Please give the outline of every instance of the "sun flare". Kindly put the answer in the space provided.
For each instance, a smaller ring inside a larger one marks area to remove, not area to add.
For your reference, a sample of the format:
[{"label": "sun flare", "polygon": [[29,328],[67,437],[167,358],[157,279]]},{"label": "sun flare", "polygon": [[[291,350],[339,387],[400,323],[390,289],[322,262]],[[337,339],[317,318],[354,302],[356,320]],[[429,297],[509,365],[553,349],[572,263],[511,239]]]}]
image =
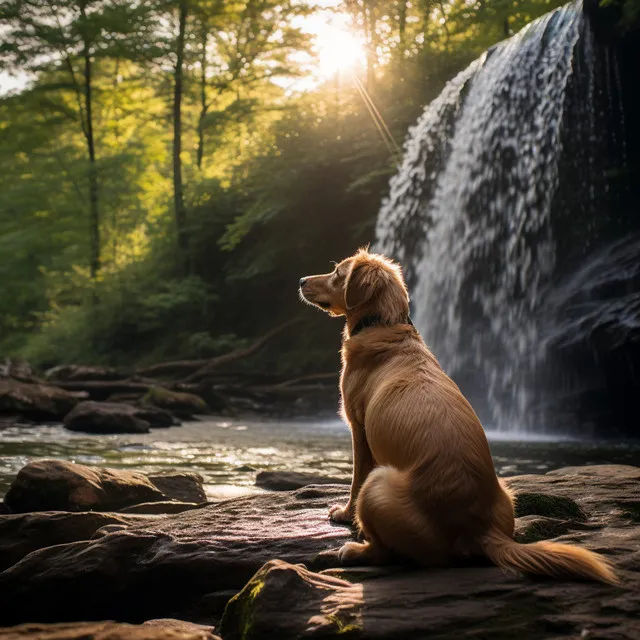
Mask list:
[{"label": "sun flare", "polygon": [[353,71],[360,67],[364,66],[366,59],[365,47],[362,41],[357,38],[355,34],[344,27],[329,24],[317,35],[316,48],[318,59],[318,74],[324,78],[329,78],[340,72]]}]

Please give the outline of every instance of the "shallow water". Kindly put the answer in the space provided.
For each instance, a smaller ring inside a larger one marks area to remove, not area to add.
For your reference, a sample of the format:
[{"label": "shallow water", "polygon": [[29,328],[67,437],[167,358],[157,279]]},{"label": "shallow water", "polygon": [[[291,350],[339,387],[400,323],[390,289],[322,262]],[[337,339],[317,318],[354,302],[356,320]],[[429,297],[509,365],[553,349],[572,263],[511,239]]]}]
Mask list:
[{"label": "shallow water", "polygon": [[[283,470],[320,473],[349,479],[351,471],[351,439],[347,428],[341,421],[274,421],[251,419],[245,420],[220,418],[188,423],[176,428],[153,430],[151,434],[95,436],[70,432],[59,425],[14,427],[0,431],[0,496],[4,494],[20,468],[32,460],[51,458],[70,460],[78,463],[143,471],[176,470],[196,471],[204,477],[207,495],[211,498],[224,498],[259,491],[254,485],[256,472],[260,470]],[[640,442],[601,442],[543,438],[504,439],[504,434],[492,433],[488,432],[497,473],[504,476],[528,473],[542,473],[563,466],[602,463],[640,464]]]}]

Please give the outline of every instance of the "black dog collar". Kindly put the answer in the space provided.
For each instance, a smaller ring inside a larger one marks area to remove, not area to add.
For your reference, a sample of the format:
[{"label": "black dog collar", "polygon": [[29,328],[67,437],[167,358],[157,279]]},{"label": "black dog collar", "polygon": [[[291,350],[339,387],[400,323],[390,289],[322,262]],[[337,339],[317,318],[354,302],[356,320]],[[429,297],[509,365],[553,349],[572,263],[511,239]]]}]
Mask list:
[{"label": "black dog collar", "polygon": [[[366,316],[361,319],[350,333],[350,337],[354,336],[366,328],[381,326],[392,326],[390,325],[382,325],[380,321],[380,316],[376,315],[372,315],[370,316]],[[397,324],[406,324],[414,326],[410,316],[407,316],[406,322],[402,322]]]}]

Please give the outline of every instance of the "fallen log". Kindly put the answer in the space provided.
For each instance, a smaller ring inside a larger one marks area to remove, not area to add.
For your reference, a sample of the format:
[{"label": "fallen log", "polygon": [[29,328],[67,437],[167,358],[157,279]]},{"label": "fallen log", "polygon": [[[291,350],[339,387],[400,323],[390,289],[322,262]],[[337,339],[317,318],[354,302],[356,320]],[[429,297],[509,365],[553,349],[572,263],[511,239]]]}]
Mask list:
[{"label": "fallen log", "polygon": [[133,394],[142,395],[148,392],[151,387],[156,386],[154,383],[124,380],[119,381],[61,381],[53,383],[51,385],[73,392],[84,392],[88,393],[89,397],[94,400],[105,400],[113,394]]},{"label": "fallen log", "polygon": [[249,346],[240,348],[213,358],[182,360],[163,362],[136,370],[137,375],[147,376],[156,378],[166,376],[172,376],[190,374],[179,382],[188,383],[196,380],[211,372],[218,367],[243,358],[254,353],[264,346],[271,339],[300,320],[300,318],[294,318],[266,333]]},{"label": "fallen log", "polygon": [[271,330],[262,336],[252,344],[247,347],[241,348],[214,358],[208,360],[206,364],[196,371],[182,380],[181,383],[188,383],[197,381],[203,378],[212,371],[221,366],[248,356],[256,352],[260,349],[273,338],[300,321],[300,318],[294,318]]},{"label": "fallen log", "polygon": [[337,380],[339,375],[337,371],[326,373],[310,374],[288,380],[272,385],[274,389],[289,387],[307,382],[321,382],[325,380]]}]

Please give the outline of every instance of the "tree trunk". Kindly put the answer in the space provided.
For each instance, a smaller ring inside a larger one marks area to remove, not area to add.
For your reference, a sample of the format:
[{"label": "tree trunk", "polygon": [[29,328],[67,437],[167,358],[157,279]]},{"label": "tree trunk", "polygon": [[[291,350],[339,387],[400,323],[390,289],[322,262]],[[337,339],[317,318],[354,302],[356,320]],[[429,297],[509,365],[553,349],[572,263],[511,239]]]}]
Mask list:
[{"label": "tree trunk", "polygon": [[375,68],[377,60],[377,52],[376,47],[377,43],[376,26],[376,19],[373,7],[369,6],[365,8],[366,34],[366,64],[367,68],[366,81],[366,88],[368,92],[373,93],[375,81]]},{"label": "tree trunk", "polygon": [[450,43],[450,32],[448,26],[448,19],[446,11],[444,5],[442,1],[438,2],[440,10],[443,20],[442,24],[445,32],[446,38],[446,46],[448,47]]},{"label": "tree trunk", "polygon": [[[85,134],[89,159],[89,193],[90,215],[90,270],[91,278],[95,279],[101,267],[100,222],[99,209],[98,178],[93,127],[92,80],[92,66],[90,48],[85,36],[83,52],[84,64],[84,90],[86,121]],[[81,17],[86,20],[85,7],[81,5]]]},{"label": "tree trunk", "polygon": [[401,49],[400,53],[402,58],[404,55],[405,36],[406,30],[407,8],[407,0],[399,0],[398,17],[398,28],[400,48]]},{"label": "tree trunk", "polygon": [[206,50],[207,46],[207,38],[208,34],[205,28],[202,34],[202,52],[200,64],[201,64],[200,91],[200,112],[198,122],[198,135],[197,158],[197,167],[200,172],[202,169],[202,163],[204,152],[204,121],[208,110],[206,90],[206,76],[207,54]]},{"label": "tree trunk", "polygon": [[186,220],[186,213],[183,194],[182,171],[181,157],[182,143],[181,137],[182,133],[181,109],[183,88],[183,68],[186,24],[188,13],[187,0],[181,0],[179,7],[179,31],[176,46],[176,61],[174,77],[173,123],[174,127],[173,148],[174,205],[176,228],[181,261],[187,271],[189,260],[189,241]]}]

